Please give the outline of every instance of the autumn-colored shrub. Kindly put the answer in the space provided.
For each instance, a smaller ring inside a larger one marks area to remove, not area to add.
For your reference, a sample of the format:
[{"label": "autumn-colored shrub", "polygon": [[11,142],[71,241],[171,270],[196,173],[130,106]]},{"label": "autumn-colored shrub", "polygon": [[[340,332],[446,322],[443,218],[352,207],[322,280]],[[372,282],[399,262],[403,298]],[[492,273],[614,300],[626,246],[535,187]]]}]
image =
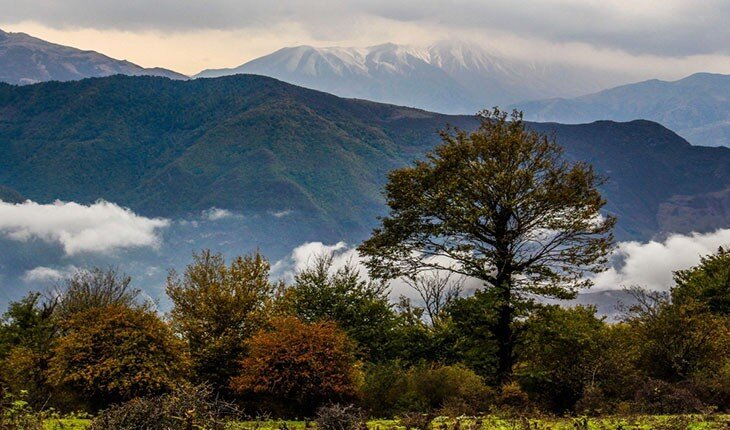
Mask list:
[{"label": "autumn-colored shrub", "polygon": [[531,408],[529,397],[523,390],[518,383],[513,381],[502,386],[500,392],[497,397],[497,405],[499,406],[500,410],[508,414],[524,414]]},{"label": "autumn-colored shrub", "polygon": [[249,354],[241,363],[241,375],[232,379],[231,386],[238,393],[267,400],[271,408],[277,409],[282,413],[312,415],[318,407],[326,403],[345,402],[353,399],[356,393],[356,362],[351,341],[333,322],[304,323],[293,317],[273,319],[271,331],[260,331],[248,342]]},{"label": "autumn-colored shrub", "polygon": [[111,404],[128,400],[136,397],[153,395],[166,392],[183,380],[187,373],[188,365],[183,343],[175,337],[169,327],[153,313],[143,309],[136,309],[123,306],[110,306],[90,309],[73,314],[62,326],[64,334],[56,343],[48,371],[49,381],[57,387],[63,387],[75,392],[93,409],[101,408]]},{"label": "autumn-colored shrub", "polygon": [[193,365],[193,380],[198,383],[210,384],[217,393],[225,392],[231,377],[237,375],[241,359],[245,356],[245,342],[264,325],[268,318],[267,309],[276,286],[269,281],[270,263],[259,253],[235,258],[227,265],[222,255],[204,249],[201,253],[193,255],[193,261],[181,276],[172,271],[168,277],[166,291],[172,302],[170,317],[173,329],[187,342]]}]

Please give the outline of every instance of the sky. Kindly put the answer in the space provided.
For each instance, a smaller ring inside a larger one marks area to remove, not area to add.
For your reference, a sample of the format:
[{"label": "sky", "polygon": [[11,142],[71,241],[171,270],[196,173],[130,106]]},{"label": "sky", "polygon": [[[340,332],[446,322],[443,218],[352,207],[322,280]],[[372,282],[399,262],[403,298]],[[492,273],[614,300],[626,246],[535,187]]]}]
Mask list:
[{"label": "sky", "polygon": [[192,75],[206,68],[233,67],[286,46],[306,45],[321,46],[368,46],[388,42],[420,46],[443,40],[459,40],[483,45],[501,56],[595,66],[629,72],[638,76],[674,79],[699,71],[730,73],[730,0],[526,0],[518,2],[506,0],[350,0],[154,0],[95,0],[0,0],[0,30],[26,33],[61,44],[98,51],[119,59],[126,59],[146,67],[161,66]]}]

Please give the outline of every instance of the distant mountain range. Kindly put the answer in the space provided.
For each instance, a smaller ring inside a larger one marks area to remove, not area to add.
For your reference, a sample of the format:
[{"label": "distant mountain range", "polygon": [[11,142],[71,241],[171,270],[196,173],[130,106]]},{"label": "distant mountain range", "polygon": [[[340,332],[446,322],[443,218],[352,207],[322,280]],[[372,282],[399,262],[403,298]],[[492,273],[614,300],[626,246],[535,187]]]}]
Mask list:
[{"label": "distant mountain range", "polygon": [[716,146],[730,146],[730,75],[698,73],[680,80],[669,82],[654,79],[634,84],[625,85],[592,94],[570,99],[557,99],[537,101],[519,104],[514,106],[525,112],[526,118],[537,121],[553,121],[563,123],[583,123],[603,119],[622,121],[641,118],[658,122],[670,128],[695,145]]},{"label": "distant mountain range", "polygon": [[[468,129],[477,124],[473,116],[449,116],[415,109],[342,98],[260,76],[242,75],[223,78],[179,81],[149,77],[118,76],[64,83],[55,82],[26,86],[0,85],[0,184],[32,200],[44,202],[60,199],[87,203],[103,198],[151,216],[180,217],[216,206],[243,214],[255,227],[246,240],[290,248],[308,240],[347,240],[355,243],[365,237],[385,210],[381,192],[388,171],[412,161],[439,142],[436,131],[448,123]],[[619,216],[617,235],[621,239],[648,239],[664,232],[710,230],[730,224],[728,214],[705,212],[702,224],[695,224],[696,202],[722,198],[730,185],[730,148],[695,147],[661,125],[647,121],[617,122],[602,121],[584,125],[532,124],[539,131],[555,134],[571,159],[592,162],[599,172],[610,178],[603,190],[608,202],[607,211]],[[272,217],[273,212],[290,214],[284,218]]]},{"label": "distant mountain range", "polygon": [[[523,110],[528,120],[574,124],[602,120],[629,121],[635,119],[648,119],[665,125],[696,145],[711,146],[730,146],[730,75],[699,73],[674,82],[652,80],[609,88],[633,78],[624,74],[552,63],[542,63],[511,60],[494,55],[478,45],[454,42],[441,42],[425,48],[388,44],[364,48],[317,48],[304,46],[282,49],[232,69],[205,70],[194,77],[217,77],[235,74],[255,74],[273,77],[286,82],[343,96],[414,107],[446,113],[473,113],[485,107],[508,106]],[[148,75],[184,80],[187,76],[162,68],[144,68],[124,60],[117,60],[93,51],[86,51],[47,42],[23,33],[7,33],[0,30],[0,82],[22,85],[47,81],[66,81],[120,74],[134,76]]]},{"label": "distant mountain range", "polygon": [[618,73],[552,63],[542,63],[513,60],[499,57],[476,45],[452,42],[441,42],[426,48],[387,44],[364,48],[316,48],[309,46],[285,48],[231,69],[205,70],[194,77],[199,78],[217,77],[235,74],[257,74],[273,77],[293,84],[323,91],[342,96],[415,107],[446,113],[474,113],[480,109],[528,100],[555,97],[569,97],[589,93],[630,81],[631,77]]},{"label": "distant mountain range", "polygon": [[[454,42],[441,42],[425,48],[388,44],[364,48],[316,48],[305,46],[282,49],[232,69],[205,70],[194,77],[216,77],[237,74],[255,74],[273,77],[294,84],[342,96],[415,107],[445,113],[473,113],[485,107],[508,106],[523,110],[527,119],[540,122],[583,123],[606,119],[618,121],[648,119],[665,125],[696,145],[713,146],[730,146],[730,75],[699,73],[675,82],[653,80],[606,89],[633,79],[628,75],[555,63],[542,63],[511,60],[497,56],[477,45]],[[47,42],[22,33],[7,33],[0,30],[0,82],[22,85],[47,81],[66,81],[120,74],[133,76],[148,75],[184,80],[187,76],[162,68],[144,68],[124,60],[117,60],[96,52],[80,50]]]},{"label": "distant mountain range", "polygon": [[0,30],[0,82],[22,85],[48,81],[66,81],[120,74],[136,76],[141,75],[160,76],[175,79],[187,79],[187,76],[162,68],[144,68],[127,61],[114,59],[93,51],[85,51],[70,47],[50,43],[23,33],[8,33]]}]

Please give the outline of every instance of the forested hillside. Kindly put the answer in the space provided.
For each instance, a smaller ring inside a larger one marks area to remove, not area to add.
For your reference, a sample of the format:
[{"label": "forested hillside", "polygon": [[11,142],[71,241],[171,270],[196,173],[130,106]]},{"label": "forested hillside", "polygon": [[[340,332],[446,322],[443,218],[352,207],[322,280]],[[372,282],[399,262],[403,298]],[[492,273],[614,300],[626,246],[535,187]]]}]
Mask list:
[{"label": "forested hillside", "polygon": [[[472,117],[443,115],[407,108],[337,97],[259,76],[242,75],[213,79],[177,81],[162,78],[117,76],[62,83],[54,82],[21,87],[0,85],[0,183],[35,201],[59,199],[90,203],[102,197],[147,215],[175,217],[216,206],[251,215],[289,211],[303,238],[325,240],[362,240],[384,209],[381,191],[387,172],[420,156],[440,140],[436,132],[448,124],[469,128],[476,123]],[[587,160],[610,179],[604,187],[608,211],[619,215],[618,238],[647,238],[659,232],[658,212],[660,205],[679,195],[697,195],[720,191],[730,186],[730,148],[695,148],[671,131],[655,123],[644,121],[621,123],[605,121],[583,125],[533,124],[535,130],[553,132],[571,159]],[[702,226],[709,230],[729,221],[724,217]]]}]

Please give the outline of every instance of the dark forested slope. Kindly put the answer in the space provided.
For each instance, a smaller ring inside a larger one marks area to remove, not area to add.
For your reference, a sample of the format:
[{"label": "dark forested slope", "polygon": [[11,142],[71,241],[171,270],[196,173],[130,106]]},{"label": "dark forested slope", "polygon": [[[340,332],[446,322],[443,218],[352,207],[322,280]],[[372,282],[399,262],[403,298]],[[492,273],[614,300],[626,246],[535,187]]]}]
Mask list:
[{"label": "dark forested slope", "polygon": [[[409,162],[438,142],[437,130],[448,124],[471,128],[476,123],[472,117],[440,115],[419,110],[338,97],[255,75],[238,75],[223,78],[177,81],[162,78],[117,76],[62,83],[53,82],[20,87],[0,85],[0,183],[35,201],[59,199],[90,202],[102,197],[148,215],[175,217],[215,206],[251,215],[289,211],[296,227],[310,238],[360,240],[384,211],[380,192],[388,171]],[[604,121],[585,125],[533,124],[538,131],[554,132],[570,158],[589,161],[611,179],[604,188],[609,201],[608,210],[620,216],[619,236],[623,238],[647,238],[659,231],[658,213],[660,205],[679,195],[696,195],[720,191],[730,186],[730,149],[694,147],[666,128],[648,121],[617,123]]]}]

